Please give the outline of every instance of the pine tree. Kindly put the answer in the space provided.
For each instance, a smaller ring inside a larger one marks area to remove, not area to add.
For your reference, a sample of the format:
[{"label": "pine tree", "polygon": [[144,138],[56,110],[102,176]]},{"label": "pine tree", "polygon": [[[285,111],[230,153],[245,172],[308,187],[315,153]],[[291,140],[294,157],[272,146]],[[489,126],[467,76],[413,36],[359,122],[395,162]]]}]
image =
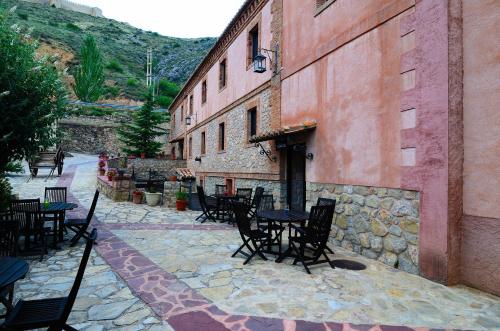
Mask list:
[{"label": "pine tree", "polygon": [[151,90],[146,96],[145,104],[133,115],[133,120],[131,124],[125,124],[118,130],[119,140],[124,143],[126,147],[122,149],[123,151],[129,155],[140,155],[141,153],[145,153],[146,157],[155,157],[161,149],[162,143],[155,140],[155,138],[166,134],[166,129],[161,128],[160,125],[169,121],[169,116],[159,112],[155,112],[153,108],[154,104]]},{"label": "pine tree", "polygon": [[74,76],[75,80],[74,92],[81,101],[90,102],[96,102],[103,93],[103,87],[105,79],[103,72],[103,62],[101,54],[93,36],[91,35],[87,35],[81,50],[80,60],[80,64]]}]

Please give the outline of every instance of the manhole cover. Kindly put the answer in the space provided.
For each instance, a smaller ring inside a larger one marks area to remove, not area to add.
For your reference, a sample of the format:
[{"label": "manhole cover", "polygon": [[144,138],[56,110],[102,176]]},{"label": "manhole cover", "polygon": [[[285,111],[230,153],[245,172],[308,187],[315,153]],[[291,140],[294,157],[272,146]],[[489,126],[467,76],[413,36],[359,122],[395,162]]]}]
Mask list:
[{"label": "manhole cover", "polygon": [[332,261],[332,265],[336,268],[346,269],[351,270],[362,270],[366,269],[366,266],[364,264],[354,261],[348,260],[344,260],[338,259],[340,260],[336,260]]}]

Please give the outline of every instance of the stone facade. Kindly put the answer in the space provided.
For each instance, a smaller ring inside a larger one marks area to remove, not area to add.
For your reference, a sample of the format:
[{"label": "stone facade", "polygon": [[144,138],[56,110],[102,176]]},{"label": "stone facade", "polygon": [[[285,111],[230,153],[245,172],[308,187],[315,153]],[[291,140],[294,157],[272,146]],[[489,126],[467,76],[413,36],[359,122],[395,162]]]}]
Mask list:
[{"label": "stone facade", "polygon": [[143,176],[147,175],[149,170],[151,169],[160,173],[166,176],[176,175],[175,170],[177,168],[186,168],[186,160],[155,159],[143,159],[137,158],[135,159],[129,159],[127,162],[127,167],[128,173],[131,173],[133,168],[136,175]]},{"label": "stone facade", "polygon": [[106,176],[98,176],[96,184],[97,189],[103,194],[112,200],[116,202],[121,201],[128,201],[130,193],[130,185],[133,185],[130,180],[117,180],[109,181]]},{"label": "stone facade", "polygon": [[384,263],[414,274],[419,274],[418,260],[419,218],[419,207],[420,201],[418,192],[399,189],[344,185],[313,183],[307,183],[306,199],[308,208],[316,203],[318,197],[337,199],[336,211],[330,239],[334,245],[338,245],[370,258],[379,260]]},{"label": "stone facade", "polygon": [[164,185],[164,187],[163,206],[167,207],[168,208],[176,208],[176,192],[178,192],[180,188],[180,182],[171,181],[167,181]]}]

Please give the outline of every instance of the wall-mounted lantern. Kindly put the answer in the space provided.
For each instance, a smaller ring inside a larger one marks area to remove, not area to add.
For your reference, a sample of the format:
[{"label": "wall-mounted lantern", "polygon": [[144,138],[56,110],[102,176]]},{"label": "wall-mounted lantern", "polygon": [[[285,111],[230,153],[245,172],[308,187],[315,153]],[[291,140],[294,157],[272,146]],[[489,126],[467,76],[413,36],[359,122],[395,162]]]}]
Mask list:
[{"label": "wall-mounted lantern", "polygon": [[[279,49],[279,45],[277,42],[274,50],[265,49],[260,47],[258,54],[254,57],[253,62],[254,72],[259,73],[263,73],[267,71],[266,64],[266,59],[269,58],[270,63],[273,68],[273,74],[278,74],[278,61]],[[265,54],[264,56],[263,51]]]},{"label": "wall-mounted lantern", "polygon": [[191,114],[193,115],[189,115],[185,117],[185,122],[187,126],[190,126],[192,123],[192,118],[193,116],[196,117],[196,121],[197,119],[197,114]]},{"label": "wall-mounted lantern", "polygon": [[201,162],[202,161],[201,156],[197,156],[197,158],[196,156],[194,160],[198,162]]}]

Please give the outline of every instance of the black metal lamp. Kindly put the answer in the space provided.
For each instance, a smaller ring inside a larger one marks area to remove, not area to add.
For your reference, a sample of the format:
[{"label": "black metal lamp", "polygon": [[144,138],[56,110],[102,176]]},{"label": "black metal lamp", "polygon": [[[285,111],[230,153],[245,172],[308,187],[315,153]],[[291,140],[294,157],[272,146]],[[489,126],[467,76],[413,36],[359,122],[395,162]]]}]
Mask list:
[{"label": "black metal lamp", "polygon": [[259,73],[263,73],[267,70],[266,67],[266,56],[259,52],[254,58],[253,64],[254,68],[254,72]]},{"label": "black metal lamp", "polygon": [[186,125],[189,126],[191,125],[191,116],[187,115],[189,116],[186,116],[185,121]]}]

